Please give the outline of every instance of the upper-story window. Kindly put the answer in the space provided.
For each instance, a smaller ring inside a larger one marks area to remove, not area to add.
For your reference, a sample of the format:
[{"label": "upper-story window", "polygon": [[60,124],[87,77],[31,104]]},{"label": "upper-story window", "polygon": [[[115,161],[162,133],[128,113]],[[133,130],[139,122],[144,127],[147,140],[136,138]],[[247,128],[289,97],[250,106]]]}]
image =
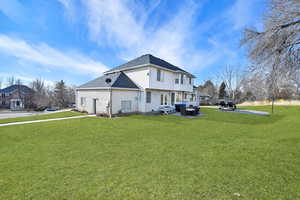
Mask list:
[{"label": "upper-story window", "polygon": [[189,77],[189,82],[190,86],[192,83],[192,79],[193,78]]},{"label": "upper-story window", "polygon": [[181,74],[180,80],[181,78],[181,84],[183,84],[184,74]]},{"label": "upper-story window", "polygon": [[2,98],[5,98],[5,93],[3,93],[1,94]]},{"label": "upper-story window", "polygon": [[179,84],[179,79],[177,77],[175,80],[175,84]]},{"label": "upper-story window", "polygon": [[159,69],[157,69],[157,81],[161,81],[161,70]]}]

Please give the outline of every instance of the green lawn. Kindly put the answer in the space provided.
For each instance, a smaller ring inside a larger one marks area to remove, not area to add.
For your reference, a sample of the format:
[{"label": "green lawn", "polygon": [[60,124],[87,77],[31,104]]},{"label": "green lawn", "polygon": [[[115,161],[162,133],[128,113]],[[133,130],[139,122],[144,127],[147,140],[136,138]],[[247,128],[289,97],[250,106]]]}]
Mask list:
[{"label": "green lawn", "polygon": [[[110,119],[98,118],[87,118],[48,122],[4,127],[0,127],[0,199],[130,199],[188,199],[202,199],[213,200],[234,199],[293,200],[300,199],[300,107],[282,107],[276,106],[275,115],[271,117],[221,112],[208,108],[202,110],[205,116],[195,119],[186,119],[174,116],[135,116]],[[262,110],[270,110],[270,107],[255,107]],[[240,196],[234,194],[239,192]]]},{"label": "green lawn", "polygon": [[12,118],[0,119],[0,124],[6,123],[17,122],[29,121],[36,120],[50,119],[57,118],[69,117],[83,115],[82,113],[76,112],[66,111],[64,112],[60,112],[45,114],[30,116],[22,117]]}]

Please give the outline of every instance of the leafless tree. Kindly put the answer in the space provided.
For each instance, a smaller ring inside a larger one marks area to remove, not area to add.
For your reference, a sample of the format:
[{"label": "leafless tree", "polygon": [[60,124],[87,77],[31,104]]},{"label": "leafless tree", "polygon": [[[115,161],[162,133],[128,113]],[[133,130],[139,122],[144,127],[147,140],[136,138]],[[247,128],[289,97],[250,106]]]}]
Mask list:
[{"label": "leafless tree", "polygon": [[[278,94],[279,88],[279,80],[282,74],[289,74],[289,71],[291,64],[287,62],[293,60],[294,55],[300,48],[300,0],[271,0],[269,7],[269,11],[266,15],[264,21],[264,31],[260,32],[254,29],[245,28],[244,37],[241,41],[241,45],[246,45],[248,49],[248,57],[254,62],[256,67],[260,67],[264,69],[267,81],[269,84],[269,89],[272,94],[272,113],[274,109],[274,101]],[[298,63],[294,63],[293,67],[299,67]]]},{"label": "leafless tree", "polygon": [[44,107],[49,105],[49,98],[47,94],[47,90],[44,83],[44,80],[40,79],[35,79],[35,80],[31,82],[31,89],[34,91],[33,96],[33,104],[37,107]]},{"label": "leafless tree", "polygon": [[243,73],[239,67],[235,67],[228,65],[221,71],[216,75],[217,79],[225,83],[227,91],[229,98],[235,101],[238,101],[237,96],[236,94],[240,92],[241,88],[241,84],[243,79]]},{"label": "leafless tree", "polygon": [[7,78],[7,86],[11,86],[15,84],[16,81],[14,76],[11,76]]}]

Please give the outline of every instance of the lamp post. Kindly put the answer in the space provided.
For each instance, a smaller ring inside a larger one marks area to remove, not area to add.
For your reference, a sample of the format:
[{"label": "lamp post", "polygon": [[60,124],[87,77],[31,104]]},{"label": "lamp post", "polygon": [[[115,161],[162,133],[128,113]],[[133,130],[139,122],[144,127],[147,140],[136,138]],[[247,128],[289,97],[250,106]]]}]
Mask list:
[{"label": "lamp post", "polygon": [[105,81],[107,85],[108,83],[110,95],[109,106],[109,118],[112,118],[112,92],[111,81],[113,81],[109,78],[108,77]]}]

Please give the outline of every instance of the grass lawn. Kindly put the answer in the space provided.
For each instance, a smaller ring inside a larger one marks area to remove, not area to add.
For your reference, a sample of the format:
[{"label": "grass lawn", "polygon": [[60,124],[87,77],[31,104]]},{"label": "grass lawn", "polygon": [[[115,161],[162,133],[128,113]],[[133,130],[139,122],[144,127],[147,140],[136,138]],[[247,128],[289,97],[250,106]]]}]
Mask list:
[{"label": "grass lawn", "polygon": [[59,118],[69,117],[83,115],[82,113],[76,112],[67,111],[63,112],[59,112],[46,114],[37,115],[22,117],[12,118],[0,119],[0,124],[6,123],[17,122],[27,121],[38,120],[48,119]]},{"label": "grass lawn", "polygon": [[[205,116],[195,119],[187,119],[175,116],[134,116],[110,119],[98,118],[86,118],[4,127],[0,127],[0,199],[133,199],[203,199],[212,200],[235,199],[276,199],[293,200],[300,199],[300,107],[275,107],[276,114],[270,117],[221,112],[208,108],[201,109]],[[261,110],[270,110],[270,107],[255,107]]]}]

